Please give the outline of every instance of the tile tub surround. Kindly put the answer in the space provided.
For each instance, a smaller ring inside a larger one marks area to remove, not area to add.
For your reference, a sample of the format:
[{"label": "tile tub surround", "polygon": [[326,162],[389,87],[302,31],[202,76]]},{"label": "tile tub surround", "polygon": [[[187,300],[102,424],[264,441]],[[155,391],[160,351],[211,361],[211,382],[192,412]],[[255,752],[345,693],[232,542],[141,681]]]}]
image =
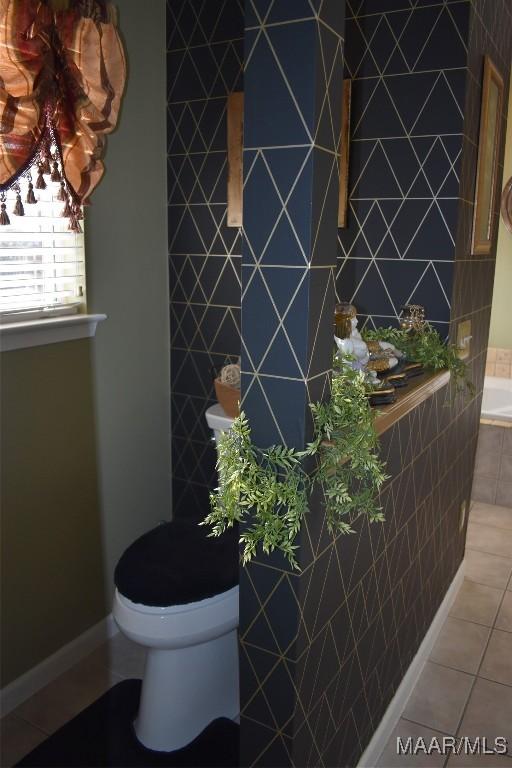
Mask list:
[{"label": "tile tub surround", "polygon": [[173,515],[203,518],[208,509],[208,492],[215,484],[215,453],[204,415],[207,408],[215,402],[212,368],[219,370],[226,362],[235,362],[240,355],[241,253],[241,231],[226,226],[227,171],[226,105],[228,92],[242,89],[244,9],[241,0],[206,3],[202,0],[167,0],[168,116],[168,201],[171,353],[171,390]]},{"label": "tile tub surround", "polygon": [[494,376],[502,378],[512,378],[512,349],[488,347],[487,352],[485,374],[487,376]]},{"label": "tile tub surround", "polygon": [[[426,767],[442,765],[453,766],[508,768],[512,765],[512,745],[510,741],[510,724],[512,720],[512,585],[512,547],[509,558],[503,557],[500,547],[490,547],[490,552],[483,554],[468,541],[466,552],[466,578],[440,633],[423,672],[403,711],[401,718],[377,762],[377,768],[411,768],[416,765]],[[437,754],[416,756],[397,755],[397,736],[403,740],[423,736],[428,744],[433,736],[442,739],[446,735],[488,738],[489,742],[497,736],[509,738],[509,756],[441,756]],[[469,515],[470,525],[478,526],[489,542],[493,531],[512,531],[512,510],[474,502]]]},{"label": "tile tub surround", "polygon": [[474,500],[503,506],[512,507],[512,422],[501,426],[485,423],[480,424],[475,463],[475,469],[472,496]]}]

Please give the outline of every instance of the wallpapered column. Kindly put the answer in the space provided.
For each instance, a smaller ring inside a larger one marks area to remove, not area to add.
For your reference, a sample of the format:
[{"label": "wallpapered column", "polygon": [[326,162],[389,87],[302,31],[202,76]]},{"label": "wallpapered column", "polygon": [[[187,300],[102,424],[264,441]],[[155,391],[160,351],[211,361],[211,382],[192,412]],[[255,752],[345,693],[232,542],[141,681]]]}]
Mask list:
[{"label": "wallpapered column", "polygon": [[[277,442],[300,448],[311,436],[308,402],[321,399],[326,391],[331,364],[338,193],[338,143],[340,130],[344,13],[340,0],[247,0],[245,37],[244,240],[242,255],[242,403],[251,424],[254,442],[263,447]],[[263,558],[242,572],[240,603],[242,706],[241,752],[243,765],[304,765],[325,735],[327,718],[321,717],[313,699],[313,669],[302,680],[300,658],[308,652],[310,637],[301,613],[317,552],[325,545],[320,513],[312,514],[300,540],[298,554],[303,574],[292,573],[280,557]]]}]

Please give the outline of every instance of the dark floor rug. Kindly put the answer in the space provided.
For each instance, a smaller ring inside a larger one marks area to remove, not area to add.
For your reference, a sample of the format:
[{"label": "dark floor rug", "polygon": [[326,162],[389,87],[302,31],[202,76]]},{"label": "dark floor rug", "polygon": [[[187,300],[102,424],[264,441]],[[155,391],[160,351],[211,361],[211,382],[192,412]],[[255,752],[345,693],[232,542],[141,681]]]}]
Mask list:
[{"label": "dark floor rug", "polygon": [[112,688],[99,699],[62,727],[20,761],[17,765],[35,768],[95,768],[101,766],[107,768],[151,768],[156,765],[171,768],[212,768],[235,767],[239,765],[239,726],[228,719],[219,719],[212,722],[193,742],[183,749],[168,753],[157,752],[144,748],[136,738],[131,724],[137,712],[141,686],[141,680],[125,680]]}]

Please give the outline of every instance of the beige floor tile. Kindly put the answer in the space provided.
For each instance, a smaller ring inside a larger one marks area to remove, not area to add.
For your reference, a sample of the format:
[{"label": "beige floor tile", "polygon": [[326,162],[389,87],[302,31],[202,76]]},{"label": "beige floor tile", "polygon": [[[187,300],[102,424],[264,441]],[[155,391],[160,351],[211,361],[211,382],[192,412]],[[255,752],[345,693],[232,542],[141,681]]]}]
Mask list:
[{"label": "beige floor tile", "polygon": [[481,475],[475,472],[473,480],[473,484],[471,494],[473,499],[480,502],[485,502],[490,504],[494,504],[496,497],[497,484],[498,482],[497,478],[490,478],[484,475]]},{"label": "beige floor tile", "polygon": [[[512,686],[512,633],[499,630],[493,630],[479,673],[479,676],[501,683]],[[512,717],[510,724],[512,732]]]},{"label": "beige floor tile", "polygon": [[451,616],[457,618],[470,621],[490,627],[493,626],[504,591],[473,582],[464,580],[450,611]]},{"label": "beige floor tile", "polygon": [[512,558],[507,558],[500,556],[467,548],[465,554],[465,569],[464,574],[466,579],[485,585],[501,589],[505,588],[512,573]]},{"label": "beige floor tile", "polygon": [[491,453],[500,453],[502,448],[503,440],[503,429],[499,427],[484,425],[480,425],[478,441],[478,450],[482,452]]},{"label": "beige floor tile", "polygon": [[512,592],[507,591],[504,596],[503,601],[499,610],[497,619],[495,624],[496,628],[502,630],[512,633]]},{"label": "beige floor tile", "polygon": [[402,718],[395,728],[386,746],[377,761],[376,768],[420,768],[434,766],[443,766],[445,757],[435,753],[428,755],[419,753],[415,755],[407,754],[398,754],[398,739],[399,737],[404,745],[410,736],[414,742],[421,737],[428,746],[434,737],[441,740],[445,734],[439,732],[409,721]]},{"label": "beige floor tile", "polygon": [[447,617],[431,654],[430,660],[448,667],[472,674],[476,674],[486,646],[490,631],[488,627],[451,617]]},{"label": "beige floor tile", "polygon": [[478,450],[476,454],[475,463],[475,473],[480,476],[484,476],[489,478],[498,479],[500,468],[500,461],[501,453],[493,453]]},{"label": "beige floor tile", "polygon": [[496,491],[495,501],[497,504],[506,506],[512,509],[512,482],[506,481],[500,478],[497,482]]},{"label": "beige floor tile", "polygon": [[111,670],[117,675],[123,678],[143,678],[146,654],[145,648],[131,641],[121,633],[118,633],[108,641],[102,645],[90,655],[89,659]]},{"label": "beige floor tile", "polygon": [[122,679],[102,666],[87,658],[41,690],[17,708],[13,713],[49,734],[53,733],[61,726],[98,698],[113,685]]},{"label": "beige floor tile", "polygon": [[0,765],[4,768],[9,768],[14,765],[23,757],[31,751],[47,738],[47,734],[26,722],[11,714],[3,718],[0,722]]},{"label": "beige floor tile", "polygon": [[470,517],[470,521],[474,523],[512,530],[512,509],[507,507],[499,506],[475,501],[471,508]]},{"label": "beige floor tile", "polygon": [[512,557],[512,530],[508,530],[500,529],[486,525],[482,525],[471,522],[468,525],[466,544],[468,548],[475,549],[506,557]]},{"label": "beige floor tile", "polygon": [[[512,481],[512,455],[502,454],[501,459],[499,475],[499,479],[506,482],[511,483]],[[512,518],[512,509],[509,508],[509,513]]]},{"label": "beige floor tile", "polygon": [[477,678],[462,722],[458,732],[458,736],[477,737],[486,737],[488,741],[500,737],[509,738],[508,753],[512,755],[512,688],[501,684],[483,679]]},{"label": "beige floor tile", "polygon": [[474,679],[471,675],[441,666],[428,661],[407,703],[403,713],[404,718],[408,719],[439,731],[450,734],[455,733],[466,702],[469,696]]}]

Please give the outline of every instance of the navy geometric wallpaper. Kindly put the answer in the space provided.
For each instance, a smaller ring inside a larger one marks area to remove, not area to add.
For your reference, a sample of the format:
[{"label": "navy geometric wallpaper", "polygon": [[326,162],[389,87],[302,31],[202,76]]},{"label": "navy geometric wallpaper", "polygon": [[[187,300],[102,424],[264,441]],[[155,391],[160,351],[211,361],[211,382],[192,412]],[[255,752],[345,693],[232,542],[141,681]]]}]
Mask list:
[{"label": "navy geometric wallpaper", "polygon": [[418,303],[426,306],[427,316],[445,336],[448,332],[456,235],[466,78],[468,28],[470,8],[469,0],[417,2],[413,0],[347,0],[345,77],[352,78],[352,100],[348,228],[339,230],[337,290],[340,297],[352,300],[358,308],[363,324],[369,316],[376,325],[391,325],[405,303]]},{"label": "navy geometric wallpaper", "polygon": [[[511,17],[505,0],[346,0],[346,68],[353,85],[349,228],[336,231],[335,139],[338,134],[344,1],[331,0],[168,0],[169,118],[169,251],[171,303],[174,515],[202,516],[207,508],[207,488],[214,480],[214,455],[203,412],[214,399],[210,368],[240,355],[240,307],[243,315],[243,393],[255,440],[263,446],[277,439],[298,446],[309,436],[306,401],[320,399],[326,386],[335,286],[340,297],[353,299],[364,319],[390,324],[408,300],[425,304],[428,316],[447,334],[453,285],[453,316],[473,319],[472,375],[481,393],[494,259],[465,259],[469,216],[459,213],[473,193],[482,55],[490,52],[501,68],[510,51]],[[258,766],[356,766],[421,643],[464,554],[465,530],[459,530],[460,507],[470,494],[481,394],[445,408],[446,391],[440,391],[381,435],[381,450],[391,476],[380,494],[387,521],[381,525],[359,524],[356,535],[330,538],[315,497],[300,542],[301,574],[293,573],[278,557],[262,558],[241,571],[240,628],[241,738],[242,764]],[[244,245],[239,230],[226,228],[226,93],[241,89],[244,36],[246,67]]]},{"label": "navy geometric wallpaper", "polygon": [[242,0],[222,0],[215,2],[200,0],[167,0],[168,132],[168,216],[170,293],[173,510],[175,516],[204,517],[208,510],[208,490],[215,485],[215,453],[204,415],[206,408],[215,402],[212,369],[219,369],[227,362],[235,362],[240,354],[241,252],[241,230],[226,227],[227,181],[226,105],[228,92],[242,89],[244,8]]}]

